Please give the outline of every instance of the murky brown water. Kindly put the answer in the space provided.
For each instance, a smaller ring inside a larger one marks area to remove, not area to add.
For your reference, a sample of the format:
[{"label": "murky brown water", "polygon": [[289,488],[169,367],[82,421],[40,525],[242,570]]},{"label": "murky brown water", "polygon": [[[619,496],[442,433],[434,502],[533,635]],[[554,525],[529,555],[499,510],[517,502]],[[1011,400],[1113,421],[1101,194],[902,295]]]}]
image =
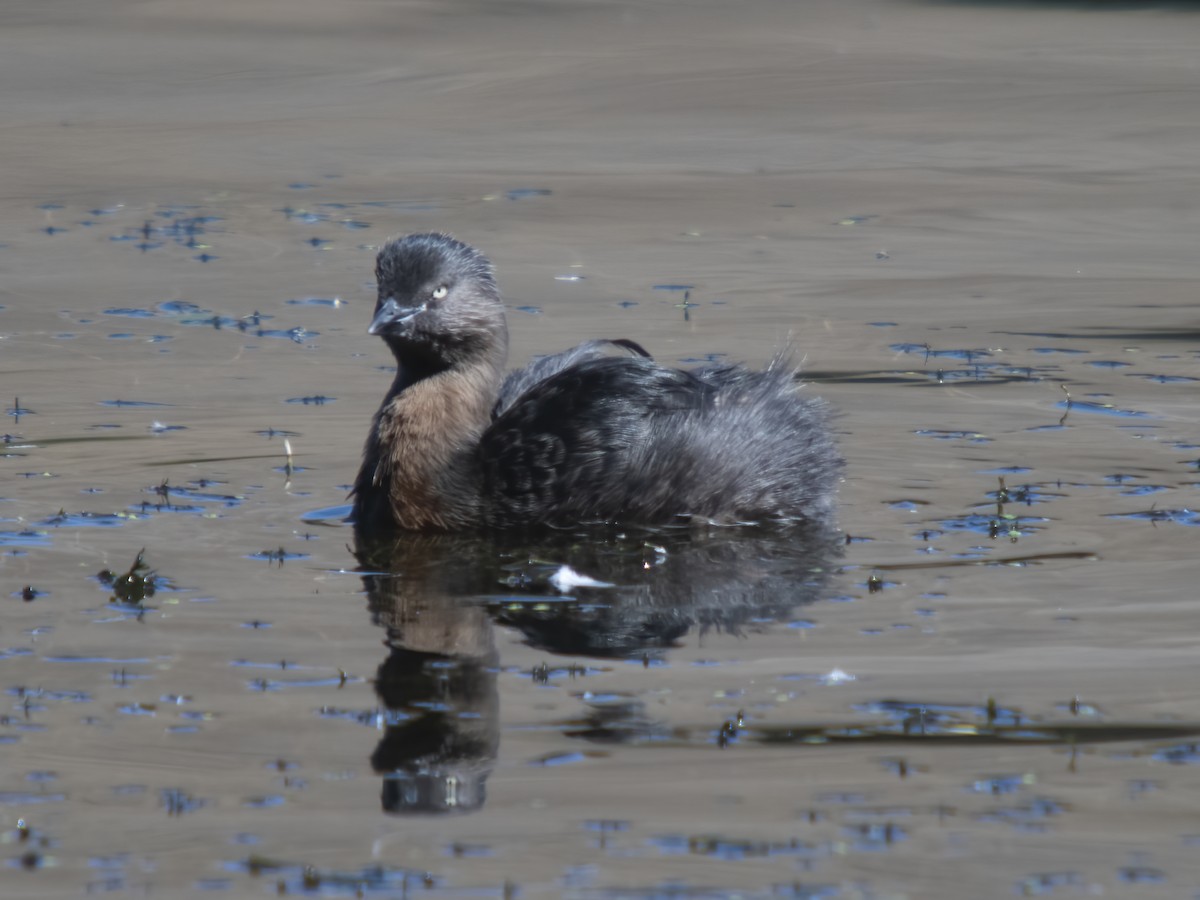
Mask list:
[{"label": "murky brown water", "polygon": [[[5,896],[52,897],[97,893],[339,896],[826,897],[1194,896],[1200,889],[1196,586],[1200,485],[1200,282],[1195,269],[1200,179],[1200,18],[1190,6],[1125,11],[1054,4],[477,2],[9,2],[0,18],[3,195],[0,199],[0,391],[7,435],[0,467],[0,687],[0,814]],[[348,528],[304,516],[344,502],[369,416],[388,384],[384,346],[368,336],[373,247],[393,232],[447,228],[493,255],[513,311],[514,361],[591,336],[634,336],[663,360],[764,359],[791,334],[820,392],[838,406],[849,477],[842,492],[843,557],[769,538],[628,535],[536,551],[433,541],[367,564],[403,577],[360,576]],[[161,579],[143,614],[111,604],[97,571],[126,572],[141,548]],[[579,592],[582,607],[544,593],[544,577],[565,560],[624,587]],[[461,815],[405,812],[456,801]]]}]

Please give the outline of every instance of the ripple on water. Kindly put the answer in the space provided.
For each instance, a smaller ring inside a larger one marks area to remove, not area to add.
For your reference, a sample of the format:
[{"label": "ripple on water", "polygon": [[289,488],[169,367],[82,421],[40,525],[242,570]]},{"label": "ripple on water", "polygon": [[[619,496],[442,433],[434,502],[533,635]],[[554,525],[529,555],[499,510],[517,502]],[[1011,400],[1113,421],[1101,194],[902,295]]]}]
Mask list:
[{"label": "ripple on water", "polygon": [[151,662],[151,658],[139,657],[130,657],[124,658],[116,657],[69,655],[49,655],[41,657],[44,662],[55,663],[65,663],[74,664],[78,663],[120,665],[130,665],[147,664]]},{"label": "ripple on water", "polygon": [[288,340],[294,343],[300,344],[319,336],[320,332],[310,330],[297,326],[290,329],[258,329],[253,333],[257,337]]},{"label": "ripple on water", "polygon": [[972,793],[1000,796],[1014,793],[1036,782],[1034,776],[1027,774],[1014,774],[1012,775],[999,775],[984,777],[973,782],[965,788]]},{"label": "ripple on water", "polygon": [[19,531],[6,531],[0,530],[0,547],[40,547],[49,546],[51,542],[48,535],[44,532],[39,532],[26,529]]},{"label": "ripple on water", "polygon": [[1003,490],[987,491],[986,495],[991,501],[1015,504],[1031,505],[1048,502],[1065,497],[1065,494],[1043,491],[1040,486],[1029,484],[1025,485],[1006,486]]},{"label": "ripple on water", "polygon": [[963,440],[975,444],[983,444],[990,443],[993,439],[977,432],[935,429],[918,429],[913,432],[916,436],[928,437],[938,440]]},{"label": "ripple on water", "polygon": [[163,498],[165,507],[169,510],[176,505],[171,502],[174,498],[195,503],[218,504],[225,507],[235,507],[243,503],[246,498],[240,495],[230,495],[214,493],[195,488],[185,487],[177,487],[164,483],[160,485],[144,488],[145,493],[152,493]]},{"label": "ripple on water", "polygon": [[427,200],[413,200],[395,201],[379,200],[377,201],[363,201],[360,205],[367,207],[392,209],[403,212],[422,212],[435,211],[441,208],[438,203]]},{"label": "ripple on water", "polygon": [[1016,530],[1035,532],[1041,530],[1035,523],[1045,523],[1051,520],[1045,517],[1024,515],[1018,516],[1007,514],[1001,516],[993,515],[968,514],[942,520],[939,525],[947,532],[972,532],[994,537]]},{"label": "ripple on water", "polygon": [[1159,869],[1143,866],[1126,866],[1118,869],[1118,878],[1123,882],[1133,884],[1153,884],[1164,883],[1167,879],[1165,872]]},{"label": "ripple on water", "polygon": [[233,889],[233,883],[232,879],[224,878],[204,878],[194,881],[193,885],[197,890],[205,892],[225,891],[229,891]]},{"label": "ripple on water", "polygon": [[315,406],[320,406],[336,401],[337,397],[330,397],[322,395],[305,396],[289,398],[283,402],[294,405]]},{"label": "ripple on water", "polygon": [[550,189],[540,188],[514,188],[505,192],[505,197],[512,201],[549,196],[553,193]]},{"label": "ripple on water", "polygon": [[976,360],[989,358],[993,356],[992,352],[984,348],[935,350],[927,344],[921,344],[906,342],[890,344],[888,348],[895,352],[905,354],[917,354],[930,358],[949,358],[972,362]]},{"label": "ripple on water", "polygon": [[687,855],[708,857],[724,861],[740,861],[748,859],[791,856],[812,858],[826,853],[822,848],[795,838],[787,841],[759,841],[709,834],[686,835],[682,834],[666,834],[648,838],[646,843],[665,855]]},{"label": "ripple on water", "polygon": [[286,804],[286,798],[280,795],[267,795],[263,796],[247,798],[242,804],[243,807],[254,809],[268,809],[282,806]]},{"label": "ripple on water", "polygon": [[1120,490],[1120,494],[1126,496],[1141,496],[1154,494],[1173,489],[1170,486],[1146,484],[1147,485],[1138,485]]},{"label": "ripple on water", "polygon": [[141,401],[117,399],[115,400],[106,400],[98,401],[98,405],[109,407],[124,408],[163,408],[175,406],[171,403],[147,401]]},{"label": "ripple on water", "polygon": [[1015,893],[1019,896],[1040,896],[1057,892],[1061,888],[1082,889],[1086,887],[1086,882],[1080,873],[1072,871],[1065,872],[1041,873],[1026,876],[1015,884]]},{"label": "ripple on water", "polygon": [[177,817],[197,810],[207,805],[207,801],[193,796],[181,788],[166,788],[159,791],[160,806],[166,808],[170,816]]},{"label": "ripple on water", "polygon": [[184,315],[195,315],[210,312],[196,304],[190,302],[179,300],[172,300],[170,301],[165,301],[157,305],[157,310],[164,314],[177,316]]},{"label": "ripple on water", "polygon": [[145,517],[134,514],[124,513],[95,513],[85,511],[77,513],[71,513],[61,512],[36,524],[45,527],[90,527],[107,528],[118,527]]},{"label": "ripple on water", "polygon": [[349,517],[353,508],[351,504],[344,504],[335,506],[321,508],[302,513],[299,519],[303,522],[314,524],[324,524],[336,526],[344,525]]},{"label": "ripple on water", "polygon": [[1176,765],[1200,765],[1200,743],[1194,742],[1186,743],[1163,748],[1153,753],[1151,758],[1157,761],[1170,763]]},{"label": "ripple on water", "polygon": [[588,755],[578,751],[547,754],[529,761],[529,765],[543,767],[555,767],[580,763],[584,762],[588,759]]},{"label": "ripple on water", "polygon": [[905,841],[908,836],[907,832],[903,827],[891,822],[882,823],[864,823],[844,826],[843,831],[852,841],[854,849],[863,852],[883,852],[891,849],[895,844]]},{"label": "ripple on water", "polygon": [[286,561],[308,559],[311,554],[291,552],[281,548],[274,550],[264,550],[246,555],[244,558],[263,561],[282,563]]},{"label": "ripple on water", "polygon": [[454,841],[443,848],[444,855],[456,858],[487,858],[495,855],[493,848],[485,844]]},{"label": "ripple on water", "polygon": [[308,298],[296,298],[285,301],[287,305],[307,306],[333,308],[339,308],[347,304],[339,298],[306,297]]},{"label": "ripple on water", "polygon": [[344,721],[376,729],[398,724],[410,720],[413,716],[400,710],[379,708],[364,710],[352,710],[329,706],[323,706],[315,711],[319,718]]},{"label": "ripple on water", "polygon": [[0,806],[14,806],[19,807],[45,805],[64,802],[67,796],[62,793],[21,792],[3,791],[0,795]]},{"label": "ripple on water", "polygon": [[1151,374],[1141,375],[1131,373],[1126,377],[1136,377],[1162,384],[1170,384],[1191,383],[1200,380],[1194,377],[1186,376],[1180,376],[1158,375]]},{"label": "ripple on water", "polygon": [[1195,511],[1187,508],[1171,509],[1153,509],[1136,512],[1106,514],[1105,518],[1130,519],[1150,522],[1151,524],[1164,523],[1170,523],[1188,526],[1200,526],[1200,511]]},{"label": "ripple on water", "polygon": [[[441,882],[428,871],[369,865],[358,871],[341,871],[318,868],[314,866],[271,859],[258,854],[245,859],[225,862],[222,867],[227,871],[245,873],[254,876],[270,875],[276,879],[277,890],[280,895],[295,896],[401,897],[418,896],[420,890],[432,891],[441,888]],[[489,890],[484,893],[490,896],[499,892]]]},{"label": "ripple on water", "polygon": [[1152,418],[1151,414],[1136,410],[1119,408],[1109,404],[1080,400],[1064,400],[1055,404],[1055,408],[1081,413],[1130,418]]}]

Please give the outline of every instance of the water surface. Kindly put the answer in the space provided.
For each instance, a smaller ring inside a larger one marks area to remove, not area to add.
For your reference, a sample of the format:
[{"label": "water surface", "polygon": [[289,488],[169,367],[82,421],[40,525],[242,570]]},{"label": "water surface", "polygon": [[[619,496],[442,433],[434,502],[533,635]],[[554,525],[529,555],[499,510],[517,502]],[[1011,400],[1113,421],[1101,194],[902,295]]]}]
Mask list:
[{"label": "water surface", "polygon": [[[345,2],[10,3],[0,41],[6,186],[0,199],[0,589],[7,605],[0,626],[0,832],[14,896],[116,892],[171,896],[815,897],[1189,896],[1200,892],[1195,607],[1200,461],[1195,385],[1200,351],[1195,254],[1200,148],[1195,9],[999,3],[349,3]],[[492,255],[510,306],[514,363],[588,337],[634,337],[665,362],[762,361],[790,341],[817,391],[835,404],[847,467],[837,536],[614,531],[528,545],[447,538],[358,551],[337,516],[392,361],[369,336],[374,248],[392,233],[448,229]],[[565,566],[606,586],[555,585]]]}]

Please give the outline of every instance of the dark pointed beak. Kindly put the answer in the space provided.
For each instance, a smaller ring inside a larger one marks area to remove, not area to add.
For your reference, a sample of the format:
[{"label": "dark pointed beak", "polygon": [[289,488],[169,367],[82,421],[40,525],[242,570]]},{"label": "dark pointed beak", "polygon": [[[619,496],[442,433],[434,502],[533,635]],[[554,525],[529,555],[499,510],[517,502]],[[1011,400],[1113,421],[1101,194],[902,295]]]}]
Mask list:
[{"label": "dark pointed beak", "polygon": [[413,307],[401,306],[395,299],[388,297],[378,309],[374,318],[366,332],[371,335],[378,335],[396,332],[402,333],[409,322],[424,309],[424,305]]}]

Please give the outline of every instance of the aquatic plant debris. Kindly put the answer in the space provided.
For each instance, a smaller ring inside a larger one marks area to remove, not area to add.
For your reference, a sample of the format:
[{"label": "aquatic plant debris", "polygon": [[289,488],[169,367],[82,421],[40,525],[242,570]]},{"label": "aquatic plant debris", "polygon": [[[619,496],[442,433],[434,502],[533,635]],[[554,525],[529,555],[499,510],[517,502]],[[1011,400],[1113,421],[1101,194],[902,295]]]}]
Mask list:
[{"label": "aquatic plant debris", "polygon": [[144,562],[144,548],[137,553],[133,563],[127,571],[118,575],[107,569],[102,570],[97,576],[99,581],[112,589],[113,593],[110,602],[139,608],[144,606],[145,600],[154,596],[158,586],[158,574]]}]

